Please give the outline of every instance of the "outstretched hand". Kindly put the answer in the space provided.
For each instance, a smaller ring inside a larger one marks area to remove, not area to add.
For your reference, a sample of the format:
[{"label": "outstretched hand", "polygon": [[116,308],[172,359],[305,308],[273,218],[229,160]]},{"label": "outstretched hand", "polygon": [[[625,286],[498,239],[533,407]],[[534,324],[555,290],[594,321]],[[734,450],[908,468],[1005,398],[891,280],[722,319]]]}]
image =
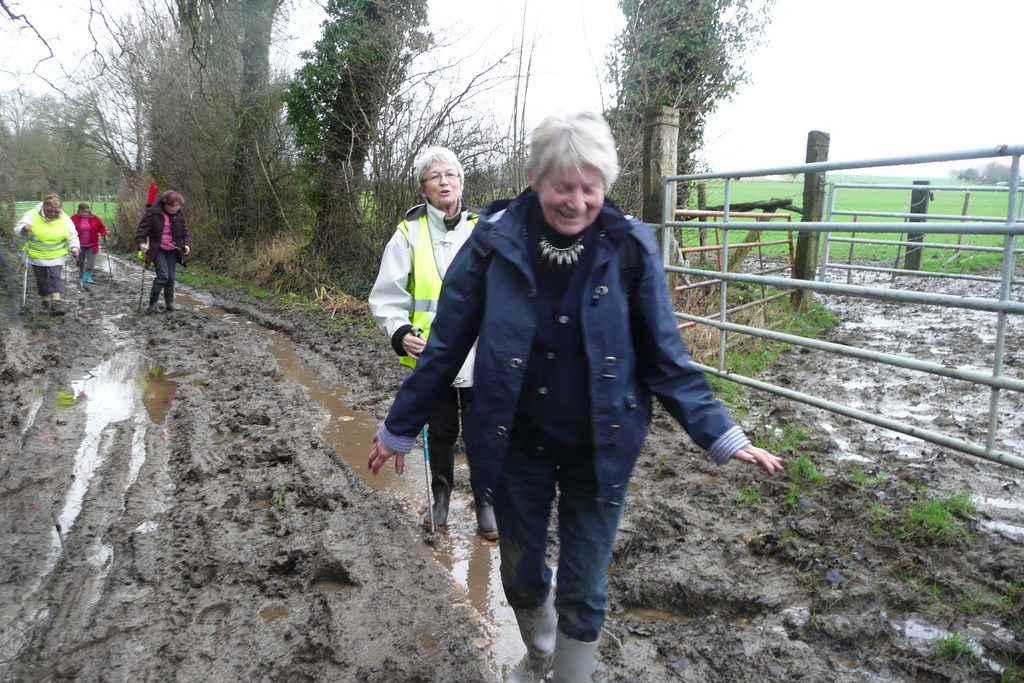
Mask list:
[{"label": "outstretched hand", "polygon": [[748,444],[734,453],[733,458],[758,465],[764,469],[768,474],[773,474],[784,470],[781,460],[776,456],[764,449]]},{"label": "outstretched hand", "polygon": [[393,454],[395,458],[395,472],[401,475],[404,471],[404,455],[390,450],[379,441],[379,434],[375,434],[372,440],[372,445],[368,461],[368,465],[372,472],[376,475]]}]

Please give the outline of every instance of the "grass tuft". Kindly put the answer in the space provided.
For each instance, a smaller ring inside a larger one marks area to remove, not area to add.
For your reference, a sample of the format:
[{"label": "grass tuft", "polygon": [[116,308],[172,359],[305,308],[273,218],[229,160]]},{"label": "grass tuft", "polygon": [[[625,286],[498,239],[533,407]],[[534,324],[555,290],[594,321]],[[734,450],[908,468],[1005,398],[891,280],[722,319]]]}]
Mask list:
[{"label": "grass tuft", "polygon": [[878,472],[874,474],[870,474],[861,468],[856,468],[851,475],[851,478],[860,486],[865,488],[874,486],[887,482],[887,475],[883,472]]},{"label": "grass tuft", "polygon": [[918,492],[918,499],[907,509],[905,530],[909,535],[919,537],[924,540],[942,543],[952,542],[969,534],[958,516],[965,516],[974,513],[974,506],[967,494],[961,493],[948,493],[939,498],[925,498],[923,492]]},{"label": "grass tuft", "polygon": [[792,463],[788,469],[791,477],[798,482],[803,483],[809,483],[817,485],[821,484],[825,479],[824,475],[820,473],[813,461],[807,455],[801,455],[797,460]]},{"label": "grass tuft", "polygon": [[965,636],[954,632],[947,636],[937,639],[928,653],[934,660],[963,663],[973,663],[977,657],[972,647],[971,641]]}]

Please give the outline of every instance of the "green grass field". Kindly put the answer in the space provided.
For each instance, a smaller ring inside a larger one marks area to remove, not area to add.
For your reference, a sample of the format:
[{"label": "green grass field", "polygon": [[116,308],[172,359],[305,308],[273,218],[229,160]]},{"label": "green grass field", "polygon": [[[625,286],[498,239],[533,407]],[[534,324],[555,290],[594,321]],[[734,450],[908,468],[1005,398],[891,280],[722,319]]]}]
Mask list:
[{"label": "green grass field", "polygon": [[[910,190],[894,190],[871,187],[880,184],[911,184],[911,179],[898,177],[828,174],[829,183],[863,183],[863,188],[837,188],[834,208],[838,210],[907,213],[910,207]],[[803,181],[738,180],[731,183],[730,195],[732,204],[773,199],[791,199],[796,206],[802,206]],[[952,249],[925,249],[922,261],[923,269],[931,271],[969,272],[993,266],[1001,260],[1000,253],[960,252],[955,258]],[[967,211],[972,216],[1006,217],[1007,209],[1007,192],[974,192],[970,194]],[[964,206],[966,190],[936,190],[929,206],[929,213],[935,215],[961,216]],[[860,261],[867,260],[885,262],[891,266],[896,258],[897,247],[885,245],[868,245],[856,244],[851,258]],[[110,228],[116,216],[117,203],[96,201],[91,204],[93,210]],[[962,237],[962,244],[969,245],[1002,247],[1005,239],[997,235],[976,235]],[[723,203],[725,182],[705,181],[708,206],[718,206]],[[850,258],[849,243],[832,242],[828,259],[835,261],[845,261]],[[682,232],[684,246],[696,246],[699,242],[697,228],[684,228]],[[856,233],[857,238],[885,240],[906,239],[900,235],[884,233]],[[958,235],[932,235],[925,236],[925,243],[957,243]],[[787,236],[784,230],[763,230],[763,241],[783,240]],[[766,256],[786,255],[788,248],[785,244],[762,248]],[[37,203],[29,201],[16,203],[18,217]],[[932,185],[962,185],[951,179],[932,178]],[[76,209],[79,199],[64,200],[65,210],[70,214]],[[865,217],[865,221],[904,222],[903,218]],[[686,208],[696,208],[696,188],[691,188]],[[743,239],[744,234],[730,234],[730,242],[735,243]],[[722,239],[712,231],[708,240],[713,244]],[[800,215],[792,213],[792,226],[797,228]],[[835,237],[849,237],[850,233],[835,232]],[[849,222],[853,217],[836,217]],[[775,226],[781,224],[781,219],[772,221]]]},{"label": "green grass field", "polygon": [[[901,178],[829,175],[829,182],[864,184],[864,188],[836,188],[834,210],[906,213],[910,210],[911,191],[875,188],[870,185],[887,184],[912,184],[911,179]],[[803,181],[740,180],[731,182],[730,193],[731,204],[776,199],[791,199],[796,207],[802,205]],[[962,252],[954,259],[952,249],[925,249],[921,267],[926,270],[960,272],[978,270],[998,263],[1002,258],[998,253]],[[1003,217],[1007,215],[1008,192],[973,192],[968,201],[967,214],[971,216]],[[958,190],[935,190],[929,205],[929,215],[962,216],[967,191]],[[858,260],[894,261],[897,246],[856,244],[852,258]],[[706,185],[708,206],[720,206],[724,202],[725,181],[707,181]],[[1004,237],[997,235],[974,235],[962,237],[962,244],[969,245],[1003,247]],[[850,257],[849,244],[832,242],[829,251],[829,260],[844,261]],[[900,235],[887,233],[856,233],[857,238],[885,240],[906,239]],[[925,243],[957,243],[958,235],[932,234],[925,237]],[[685,247],[698,245],[698,228],[682,230]],[[763,241],[777,241],[786,238],[785,230],[765,230],[762,234]],[[763,248],[765,255],[781,255],[787,252],[786,245],[776,245]],[[859,220],[875,222],[906,222],[902,217],[865,217]],[[696,208],[696,190],[691,188],[686,208]],[[961,185],[958,181],[933,179],[932,185]],[[745,235],[730,233],[730,242],[737,244]],[[797,228],[800,214],[792,214],[792,226]],[[852,216],[837,216],[835,220],[854,221]],[[835,232],[834,237],[849,237],[850,233]],[[717,243],[714,232],[709,235],[709,243]],[[780,226],[784,219],[773,219],[772,224]]]},{"label": "green grass field", "polygon": [[[105,202],[97,201],[89,203],[93,213],[101,218],[105,225],[110,229],[116,217],[117,207],[117,202]],[[27,211],[35,207],[38,202],[34,201],[15,201],[17,218],[19,218]],[[69,216],[76,212],[79,204],[81,200],[75,199],[63,199],[63,209]]]}]

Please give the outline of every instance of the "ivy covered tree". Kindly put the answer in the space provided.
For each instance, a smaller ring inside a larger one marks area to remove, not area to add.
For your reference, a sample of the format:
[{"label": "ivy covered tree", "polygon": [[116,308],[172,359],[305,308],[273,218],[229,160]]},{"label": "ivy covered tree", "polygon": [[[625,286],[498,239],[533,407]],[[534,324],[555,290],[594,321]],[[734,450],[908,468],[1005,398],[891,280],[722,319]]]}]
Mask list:
[{"label": "ivy covered tree", "polygon": [[[175,18],[179,34],[189,58],[189,78],[178,77],[199,93],[179,92],[170,104],[176,110],[183,101],[194,107],[193,125],[202,126],[213,120],[224,121],[230,127],[204,141],[204,156],[217,147],[216,173],[224,180],[218,183],[203,183],[204,191],[210,194],[219,229],[231,244],[260,241],[287,221],[276,178],[281,175],[274,163],[282,157],[276,128],[281,108],[280,85],[271,79],[270,54],[274,24],[285,0],[175,0]],[[154,145],[154,166],[160,168],[161,158],[181,154],[174,136],[165,136],[172,146]],[[169,122],[162,127],[165,131],[175,125]]]},{"label": "ivy covered tree", "polygon": [[639,207],[640,193],[641,111],[644,106],[661,105],[676,108],[680,111],[679,174],[694,169],[694,152],[701,146],[706,118],[721,100],[728,99],[746,76],[742,60],[744,53],[759,40],[768,21],[768,11],[773,0],[618,0],[626,21],[625,28],[617,35],[608,64],[616,95],[613,105],[606,111],[620,148],[622,175],[615,192],[617,200],[625,207]]},{"label": "ivy covered tree", "polygon": [[429,44],[431,37],[420,28],[426,23],[427,0],[328,0],[325,6],[328,18],[322,23],[323,35],[311,50],[301,54],[305,62],[286,89],[287,119],[293,127],[310,199],[316,215],[312,243],[317,256],[332,264],[361,258],[365,253],[364,222],[376,218],[363,200],[367,170],[382,115],[398,97],[413,58]]}]

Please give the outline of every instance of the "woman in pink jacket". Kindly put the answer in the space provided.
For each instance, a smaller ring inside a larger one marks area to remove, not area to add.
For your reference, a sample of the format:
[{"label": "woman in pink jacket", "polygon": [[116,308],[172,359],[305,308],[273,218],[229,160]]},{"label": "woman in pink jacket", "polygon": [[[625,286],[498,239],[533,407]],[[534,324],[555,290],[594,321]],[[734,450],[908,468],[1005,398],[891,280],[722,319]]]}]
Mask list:
[{"label": "woman in pink jacket", "polygon": [[80,281],[83,287],[93,284],[93,271],[96,253],[100,250],[100,236],[106,237],[108,233],[103,221],[97,216],[92,214],[90,206],[83,202],[78,205],[78,211],[71,218],[79,237],[80,245],[80,250],[77,260],[80,276]]}]

